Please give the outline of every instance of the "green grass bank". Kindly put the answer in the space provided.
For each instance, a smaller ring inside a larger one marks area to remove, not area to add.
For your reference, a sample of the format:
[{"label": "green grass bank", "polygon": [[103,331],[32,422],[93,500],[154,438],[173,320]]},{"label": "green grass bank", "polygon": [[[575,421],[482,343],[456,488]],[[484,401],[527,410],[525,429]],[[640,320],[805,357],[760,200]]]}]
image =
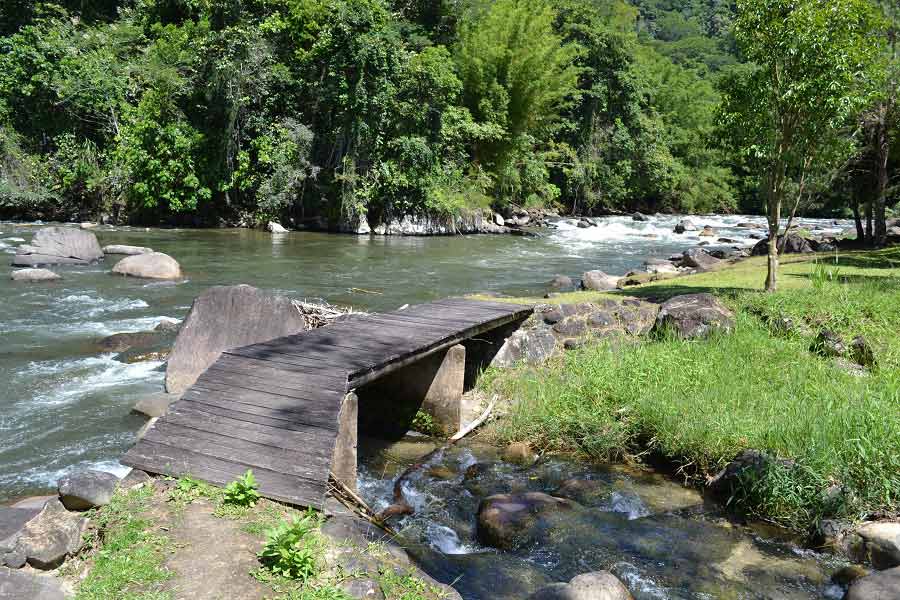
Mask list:
[{"label": "green grass bank", "polygon": [[[802,531],[824,517],[858,518],[898,513],[900,500],[900,248],[876,252],[790,258],[783,266],[781,291],[770,295],[761,291],[766,271],[763,259],[750,259],[723,270],[648,284],[622,293],[645,298],[663,299],[684,293],[711,292],[736,312],[735,332],[705,340],[649,339],[633,344],[595,344],[566,354],[545,366],[488,372],[482,385],[512,401],[509,416],[496,425],[495,434],[501,442],[527,441],[546,451],[575,452],[597,460],[638,460],[649,453],[679,466],[698,482],[722,468],[744,449],[762,450],[790,462],[774,462],[760,477],[746,480],[729,502],[738,511]],[[810,350],[819,331],[830,328],[848,343],[861,334],[874,352],[877,365],[862,373],[852,372]],[[585,292],[555,297],[552,302],[584,302],[604,295]]]}]

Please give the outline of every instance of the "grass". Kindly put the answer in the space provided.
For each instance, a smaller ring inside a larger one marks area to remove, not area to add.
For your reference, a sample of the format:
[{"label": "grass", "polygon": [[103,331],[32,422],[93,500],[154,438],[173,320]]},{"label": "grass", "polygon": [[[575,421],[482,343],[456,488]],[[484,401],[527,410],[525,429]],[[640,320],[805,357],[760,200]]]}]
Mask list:
[{"label": "grass", "polygon": [[[482,385],[518,401],[496,432],[502,441],[527,440],[547,450],[579,452],[604,461],[651,450],[699,475],[714,473],[743,449],[759,449],[796,462],[795,468],[775,467],[732,499],[736,508],[799,530],[826,516],[860,516],[881,511],[896,512],[900,507],[900,308],[900,249],[854,254],[817,262],[804,257],[783,266],[781,291],[770,295],[757,291],[764,278],[764,263],[753,259],[726,270],[648,284],[628,291],[629,295],[660,298],[700,291],[716,293],[738,313],[735,333],[703,341],[660,340],[610,349],[604,346],[586,347],[541,368],[489,372]],[[862,334],[875,351],[879,366],[865,377],[854,376],[809,351],[814,335],[822,328],[830,328],[847,339]],[[773,331],[767,324],[785,316],[797,324],[791,332]],[[843,494],[824,494],[838,485]],[[579,294],[576,301],[584,301],[590,294]]]},{"label": "grass", "polygon": [[112,598],[127,600],[166,600],[172,597],[170,593],[163,591],[162,585],[171,575],[163,566],[166,556],[171,550],[171,542],[166,537],[153,533],[154,523],[146,514],[154,492],[149,485],[126,493],[118,492],[113,498],[110,504],[95,511],[91,517],[98,527],[98,535],[84,559],[92,564],[86,577],[78,586],[75,600],[106,600]]}]

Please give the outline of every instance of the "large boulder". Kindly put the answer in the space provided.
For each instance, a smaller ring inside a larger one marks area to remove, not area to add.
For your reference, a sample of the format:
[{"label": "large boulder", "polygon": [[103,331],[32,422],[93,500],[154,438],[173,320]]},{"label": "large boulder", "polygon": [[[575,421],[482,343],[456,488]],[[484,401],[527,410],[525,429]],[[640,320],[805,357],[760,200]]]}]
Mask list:
[{"label": "large boulder", "polygon": [[734,314],[713,295],[706,293],[676,296],[663,304],[656,318],[654,332],[658,334],[670,333],[684,339],[704,338],[715,332],[730,332],[734,327],[735,323]]},{"label": "large boulder", "polygon": [[280,224],[276,222],[268,222],[267,228],[269,232],[275,234],[288,233],[288,230]]},{"label": "large boulder", "polygon": [[[810,241],[794,233],[789,233],[786,242],[783,235],[778,237],[779,254],[805,253],[811,253],[815,251],[813,246]],[[751,254],[754,256],[764,256],[768,254],[768,239],[761,239],[753,248]]]},{"label": "large boulder", "polygon": [[532,536],[532,529],[544,514],[570,509],[575,505],[567,500],[539,492],[528,492],[520,494],[500,494],[487,497],[480,504],[477,517],[477,535],[480,542],[488,546],[504,549],[513,549],[530,540]]},{"label": "large boulder", "polygon": [[66,596],[58,579],[50,575],[23,571],[0,568],[0,597],[4,600],[65,600]]},{"label": "large boulder", "polygon": [[622,582],[614,575],[607,571],[599,571],[580,575],[572,579],[567,584],[557,583],[546,586],[530,596],[528,600],[633,600],[632,595]]},{"label": "large boulder", "polygon": [[14,281],[25,282],[38,282],[53,281],[61,279],[59,275],[50,270],[37,268],[27,268],[13,271],[10,278]]},{"label": "large boulder", "polygon": [[702,271],[709,271],[717,269],[723,265],[723,261],[713,256],[701,248],[694,248],[684,251],[682,259],[682,266],[693,268]]},{"label": "large boulder", "polygon": [[860,527],[854,532],[863,540],[865,556],[876,569],[887,569],[900,566],[900,522],[871,522]]},{"label": "large boulder", "polygon": [[179,395],[175,394],[161,393],[157,393],[143,398],[136,403],[131,412],[151,418],[155,418],[160,417],[166,414],[170,405],[179,399]]},{"label": "large boulder", "polygon": [[845,600],[897,600],[900,596],[900,566],[891,569],[875,573],[855,580],[845,596]]},{"label": "large boulder", "polygon": [[549,328],[537,328],[533,329],[519,329],[508,338],[493,359],[491,365],[498,367],[510,367],[520,362],[531,364],[539,364],[550,358],[556,349],[556,339],[552,332]]},{"label": "large boulder", "polygon": [[72,511],[83,510],[103,506],[109,503],[114,493],[119,479],[111,473],[93,470],[87,470],[65,476],[58,481],[58,491],[61,501],[65,508]]},{"label": "large boulder", "polygon": [[575,285],[573,281],[570,277],[563,275],[556,275],[547,285],[548,288],[553,291],[571,291],[575,289]]},{"label": "large boulder", "polygon": [[182,274],[180,266],[176,260],[170,256],[159,252],[129,256],[116,264],[111,271],[116,274],[141,278],[170,280],[182,278]]},{"label": "large boulder", "polygon": [[196,380],[225,350],[268,341],[297,333],[306,329],[306,320],[288,297],[271,295],[247,285],[213,287],[194,300],[190,311],[182,325],[167,364],[166,379],[166,388],[169,393],[181,393],[193,384]]},{"label": "large boulder", "polygon": [[153,253],[153,249],[145,247],[132,246],[128,245],[109,245],[102,248],[105,255],[125,255],[130,256]]},{"label": "large boulder", "polygon": [[593,270],[584,273],[582,277],[581,287],[583,290],[596,291],[608,291],[615,290],[619,281],[619,277],[611,276],[599,270]]},{"label": "large boulder", "polygon": [[147,331],[143,332],[134,332],[116,333],[101,339],[97,343],[98,349],[102,352],[123,352],[135,348],[148,348],[157,345],[166,334],[164,332],[152,331]]},{"label": "large boulder", "polygon": [[87,529],[88,520],[79,514],[68,512],[59,501],[53,500],[46,503],[40,514],[27,524],[17,542],[15,551],[24,555],[28,564],[37,569],[46,570],[55,568],[61,564],[67,556],[75,553],[82,547],[83,535]]},{"label": "large boulder", "polygon": [[15,266],[24,266],[29,267],[42,265],[65,264],[85,265],[98,261],[103,258],[103,252],[94,233],[68,227],[48,227],[39,230],[34,236],[30,245],[20,245],[12,263]]}]

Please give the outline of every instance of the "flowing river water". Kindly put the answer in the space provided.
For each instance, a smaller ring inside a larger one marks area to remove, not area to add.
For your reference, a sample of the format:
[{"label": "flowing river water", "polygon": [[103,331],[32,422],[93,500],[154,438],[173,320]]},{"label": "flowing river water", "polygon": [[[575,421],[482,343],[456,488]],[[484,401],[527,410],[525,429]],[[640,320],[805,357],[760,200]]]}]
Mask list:
[{"label": "flowing river water", "polygon": [[[367,310],[390,310],[402,305],[467,293],[540,294],[557,273],[577,278],[586,270],[599,269],[616,276],[641,267],[646,259],[668,257],[700,243],[697,233],[673,234],[678,217],[657,216],[644,223],[623,217],[599,218],[595,227],[580,228],[574,220],[561,219],[532,237],[478,235],[446,237],[379,237],[300,232],[277,235],[245,229],[197,230],[97,227],[100,243],[148,246],[178,259],[186,278],[177,282],[157,282],[112,276],[110,270],[116,256],[93,266],[52,268],[64,278],[52,283],[29,284],[0,279],[0,501],[50,490],[63,473],[86,467],[125,473],[117,458],[132,444],[143,419],[129,413],[136,400],[162,389],[164,364],[156,360],[127,364],[97,350],[96,341],[112,333],[146,331],[167,319],[183,319],[195,297],[212,285],[248,284],[296,298],[314,298]],[[623,496],[623,510],[596,508],[581,513],[535,547],[501,554],[478,547],[472,534],[473,511],[480,493],[463,484],[463,463],[485,459],[472,449],[445,458],[456,467],[454,478],[417,484],[427,509],[404,525],[420,547],[419,559],[445,580],[460,578],[459,586],[466,600],[517,598],[543,581],[566,579],[623,555],[622,578],[647,587],[637,598],[812,598],[831,593],[819,561],[757,537],[729,529],[702,510],[658,504],[640,493]],[[483,491],[522,487],[549,491],[567,472],[610,481],[610,496],[618,485],[652,490],[658,498],[674,493],[675,483],[644,485],[628,474],[611,474],[559,461],[547,463],[530,475],[500,463]],[[730,243],[713,242],[710,247],[752,247],[761,231],[737,226],[741,222],[765,223],[760,217],[712,216],[691,218],[698,226],[709,224]],[[0,254],[11,258],[19,244],[28,243],[40,224],[0,223]],[[363,485],[375,504],[385,500],[386,472],[363,469]],[[851,225],[847,221],[803,220],[800,226],[836,234]],[[647,575],[655,569],[665,577]]]}]

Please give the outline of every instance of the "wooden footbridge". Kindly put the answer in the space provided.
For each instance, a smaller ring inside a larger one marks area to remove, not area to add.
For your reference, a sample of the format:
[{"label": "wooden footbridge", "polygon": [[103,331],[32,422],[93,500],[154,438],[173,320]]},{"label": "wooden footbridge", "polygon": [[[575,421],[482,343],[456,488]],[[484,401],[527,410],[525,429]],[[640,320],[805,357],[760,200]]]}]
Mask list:
[{"label": "wooden footbridge", "polygon": [[[194,384],[120,461],[124,464],[153,473],[176,476],[189,475],[222,486],[252,468],[264,496],[296,505],[323,508],[330,471],[355,488],[358,401],[355,391],[390,376],[399,377],[419,363],[438,363],[436,378],[453,379],[454,395],[461,395],[462,375],[445,365],[452,355],[459,359],[460,345],[476,337],[489,338],[495,332],[494,354],[509,331],[533,312],[530,306],[458,299],[448,299],[386,313],[352,318],[320,329],[226,351]],[[434,394],[435,385],[430,380],[423,388],[425,394]],[[382,404],[388,417],[392,417],[390,404]]]}]

